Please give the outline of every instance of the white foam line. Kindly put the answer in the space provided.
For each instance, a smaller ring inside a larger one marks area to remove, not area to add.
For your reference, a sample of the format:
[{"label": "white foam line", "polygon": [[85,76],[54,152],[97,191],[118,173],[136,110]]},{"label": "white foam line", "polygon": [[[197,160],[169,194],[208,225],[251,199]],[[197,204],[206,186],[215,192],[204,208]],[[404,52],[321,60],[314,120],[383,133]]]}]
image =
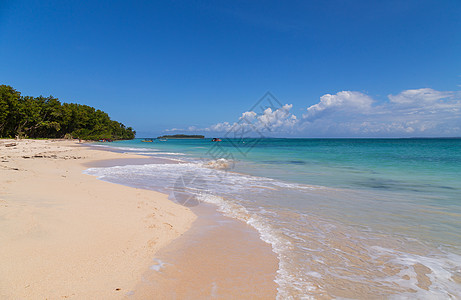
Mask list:
[{"label": "white foam line", "polygon": [[[270,223],[263,217],[251,213],[244,207],[238,204],[232,203],[219,196],[209,195],[202,195],[204,194],[198,196],[199,199],[204,202],[216,205],[219,211],[230,217],[244,222],[256,229],[260,236],[261,240],[271,245],[273,252],[278,256],[279,264],[275,281],[277,283],[278,287],[277,299],[292,299],[292,296],[288,294],[286,288],[288,287],[293,288],[304,294],[315,290],[315,287],[306,283],[300,283],[287,271],[285,265],[287,265],[285,252],[289,250],[292,246],[290,242],[275,234],[274,228],[271,227]],[[311,299],[307,297],[303,299]]]},{"label": "white foam line", "polygon": [[[305,281],[301,280],[288,272],[289,260],[287,253],[293,246],[281,232],[277,232],[271,224],[271,219],[252,212],[242,205],[215,195],[205,194],[200,194],[201,190],[197,189],[198,197],[201,201],[216,205],[221,212],[228,216],[245,222],[257,230],[262,240],[271,245],[279,260],[279,266],[275,280],[278,285],[278,299],[288,299],[292,296],[288,295],[288,290],[295,290],[303,294],[307,294],[316,288]],[[383,254],[392,254],[395,258],[395,263],[412,267],[417,261],[431,269],[432,273],[428,275],[433,283],[429,292],[418,288],[414,282],[406,282],[418,293],[410,295],[417,298],[425,299],[428,294],[438,298],[461,297],[461,287],[450,279],[453,270],[460,272],[461,257],[449,257],[445,258],[420,256],[374,246],[371,250],[371,258],[375,253],[379,256]],[[115,178],[123,178],[128,177],[132,174],[134,179],[151,176],[158,176],[163,173],[162,181],[174,179],[191,171],[209,180],[210,184],[215,184],[213,176],[220,177],[216,174],[226,174],[223,172],[205,168],[199,163],[185,163],[183,164],[151,164],[87,169],[85,173],[102,177],[108,175]],[[299,184],[287,184],[272,179],[236,173],[227,173],[225,182],[219,181],[223,189],[227,189],[226,192],[231,195],[239,192],[242,187],[250,187],[254,185],[283,186],[287,188],[304,188]],[[400,280],[404,273],[396,277],[381,279],[385,282],[402,284]],[[319,275],[313,273],[314,278]],[[400,295],[403,299],[406,295]]]}]

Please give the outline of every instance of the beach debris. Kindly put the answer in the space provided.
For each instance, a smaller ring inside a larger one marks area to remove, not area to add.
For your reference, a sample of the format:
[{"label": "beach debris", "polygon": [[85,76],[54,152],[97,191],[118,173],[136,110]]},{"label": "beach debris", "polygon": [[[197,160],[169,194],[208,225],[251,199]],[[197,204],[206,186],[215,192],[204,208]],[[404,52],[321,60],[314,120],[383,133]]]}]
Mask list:
[{"label": "beach debris", "polygon": [[2,168],[6,170],[12,170],[19,171],[19,169],[14,167],[2,166],[0,166]]},{"label": "beach debris", "polygon": [[23,155],[22,158],[27,158],[25,159],[34,158],[43,158],[60,159],[68,160],[73,159],[81,159],[84,157],[78,156],[64,156],[60,157],[55,154],[48,155],[46,154],[36,154],[32,156],[28,155]]},{"label": "beach debris", "polygon": [[41,154],[37,154],[32,157],[37,158],[58,158],[56,154],[48,155]]},{"label": "beach debris", "polygon": [[16,143],[9,143],[4,145],[6,146],[4,147],[14,147],[18,144]]},{"label": "beach debris", "polygon": [[119,291],[121,290],[121,288],[117,288],[114,290]]}]

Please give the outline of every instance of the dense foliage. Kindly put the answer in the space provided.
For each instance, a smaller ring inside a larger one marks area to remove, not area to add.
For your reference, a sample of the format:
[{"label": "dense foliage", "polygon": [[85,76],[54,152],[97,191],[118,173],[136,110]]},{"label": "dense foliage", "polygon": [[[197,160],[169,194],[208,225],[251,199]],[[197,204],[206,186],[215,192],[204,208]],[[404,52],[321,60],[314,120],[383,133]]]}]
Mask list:
[{"label": "dense foliage", "polygon": [[57,98],[38,96],[40,97],[21,96],[21,94],[10,86],[4,85],[0,85],[0,137],[6,137],[13,138],[17,136],[21,137],[38,138],[60,138],[69,137],[89,140],[112,139],[110,140],[127,139],[133,139],[136,132],[130,127],[126,128],[124,124],[111,120],[106,113],[89,106],[72,103],[61,103]]}]

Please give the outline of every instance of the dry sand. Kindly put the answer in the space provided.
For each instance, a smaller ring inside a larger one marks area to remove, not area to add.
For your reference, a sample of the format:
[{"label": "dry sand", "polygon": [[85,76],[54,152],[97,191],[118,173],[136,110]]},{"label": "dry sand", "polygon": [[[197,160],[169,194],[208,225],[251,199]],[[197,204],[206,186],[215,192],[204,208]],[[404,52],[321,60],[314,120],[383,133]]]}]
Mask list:
[{"label": "dry sand", "polygon": [[[166,195],[151,191],[132,188],[100,181],[93,177],[82,173],[87,163],[98,160],[128,158],[134,158],[139,156],[90,149],[72,141],[36,140],[0,140],[0,299],[60,299],[67,298],[94,299],[121,298],[130,294],[150,265],[156,251],[188,230],[196,217],[191,211],[168,200]],[[16,143],[16,146],[6,147],[9,143]]]}]

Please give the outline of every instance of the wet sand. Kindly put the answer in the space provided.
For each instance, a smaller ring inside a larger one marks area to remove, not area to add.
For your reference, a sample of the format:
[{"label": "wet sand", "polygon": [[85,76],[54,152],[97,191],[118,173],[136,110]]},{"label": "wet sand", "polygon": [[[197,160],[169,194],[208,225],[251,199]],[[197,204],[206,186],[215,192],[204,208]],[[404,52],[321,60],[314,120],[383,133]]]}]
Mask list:
[{"label": "wet sand", "polygon": [[137,286],[131,298],[136,299],[208,299],[212,298],[227,299],[275,299],[277,292],[277,286],[274,280],[278,266],[278,261],[270,246],[262,241],[255,229],[244,223],[224,216],[216,210],[214,206],[202,203],[192,210],[198,215],[198,219],[193,223],[192,228],[179,238],[166,247],[157,252],[149,271],[144,274],[143,282]]}]

